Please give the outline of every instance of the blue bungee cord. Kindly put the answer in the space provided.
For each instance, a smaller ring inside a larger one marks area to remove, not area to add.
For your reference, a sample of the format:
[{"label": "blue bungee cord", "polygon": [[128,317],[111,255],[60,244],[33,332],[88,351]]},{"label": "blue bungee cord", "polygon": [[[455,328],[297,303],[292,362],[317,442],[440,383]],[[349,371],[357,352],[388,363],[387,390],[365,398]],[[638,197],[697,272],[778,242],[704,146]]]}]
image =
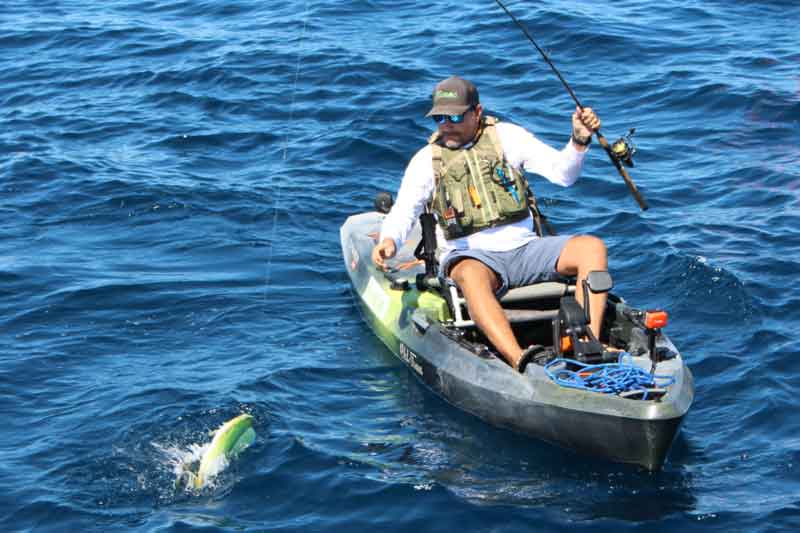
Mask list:
[{"label": "blue bungee cord", "polygon": [[[637,392],[642,394],[642,400],[646,400],[650,392],[657,388],[665,388],[675,383],[675,377],[652,374],[633,364],[631,355],[626,352],[621,352],[617,363],[610,363],[590,365],[566,358],[558,358],[545,365],[544,370],[551,380],[561,386],[602,393],[619,395],[624,393]],[[567,365],[578,369],[569,371]],[[663,379],[661,383],[656,382]]]}]

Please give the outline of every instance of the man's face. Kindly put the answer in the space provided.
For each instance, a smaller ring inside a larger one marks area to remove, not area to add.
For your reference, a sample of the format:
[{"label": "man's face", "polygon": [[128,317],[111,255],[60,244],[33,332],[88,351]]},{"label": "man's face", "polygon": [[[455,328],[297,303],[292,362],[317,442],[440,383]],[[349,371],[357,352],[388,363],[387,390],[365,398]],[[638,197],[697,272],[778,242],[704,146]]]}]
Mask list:
[{"label": "man's face", "polygon": [[440,132],[442,142],[447,148],[456,149],[473,141],[476,133],[479,126],[482,113],[482,106],[478,103],[475,107],[465,112],[463,121],[457,124],[451,122],[449,119],[438,125],[438,131]]}]

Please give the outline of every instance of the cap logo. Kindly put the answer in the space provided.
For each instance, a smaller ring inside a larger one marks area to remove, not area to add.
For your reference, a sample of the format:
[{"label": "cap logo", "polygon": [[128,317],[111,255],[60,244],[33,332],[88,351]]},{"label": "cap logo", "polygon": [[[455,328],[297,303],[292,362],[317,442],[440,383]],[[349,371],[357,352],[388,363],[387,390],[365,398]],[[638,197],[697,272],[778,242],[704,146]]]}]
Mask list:
[{"label": "cap logo", "polygon": [[437,90],[436,93],[436,98],[458,98],[458,93],[454,91],[441,90]]}]

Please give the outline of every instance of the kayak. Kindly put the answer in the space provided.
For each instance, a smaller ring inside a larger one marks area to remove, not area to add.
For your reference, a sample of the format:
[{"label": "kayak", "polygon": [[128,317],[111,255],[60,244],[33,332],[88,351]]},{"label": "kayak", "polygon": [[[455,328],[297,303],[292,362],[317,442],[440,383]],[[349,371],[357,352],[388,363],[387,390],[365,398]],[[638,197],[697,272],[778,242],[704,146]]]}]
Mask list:
[{"label": "kayak", "polygon": [[623,367],[615,364],[581,365],[555,347],[553,322],[559,320],[559,306],[576,288],[568,282],[547,282],[509,291],[501,300],[521,346],[539,345],[542,351],[520,373],[505,363],[471,322],[453,284],[444,281],[437,290],[417,281],[426,271],[424,263],[414,253],[421,236],[419,225],[389,264],[387,272],[373,265],[370,254],[377,241],[384,214],[376,211],[350,216],[340,229],[343,257],[355,297],[367,323],[378,337],[426,386],[452,405],[498,427],[507,428],[582,454],[657,470],[662,467],[682,421],[692,404],[694,393],[693,378],[680,353],[661,329],[646,329],[637,318],[643,314],[610,292],[601,339],[625,350],[625,366],[655,379],[643,389],[609,392],[578,386],[562,378],[567,375],[594,377],[609,367]]}]

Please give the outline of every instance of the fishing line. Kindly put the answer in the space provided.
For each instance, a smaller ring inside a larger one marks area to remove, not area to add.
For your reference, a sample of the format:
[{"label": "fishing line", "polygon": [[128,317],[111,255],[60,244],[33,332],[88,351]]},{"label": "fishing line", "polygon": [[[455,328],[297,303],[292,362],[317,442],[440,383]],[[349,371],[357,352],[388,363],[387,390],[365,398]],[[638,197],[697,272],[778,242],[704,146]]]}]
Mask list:
[{"label": "fishing line", "polygon": [[[291,136],[291,128],[293,121],[296,98],[297,88],[302,60],[304,56],[305,38],[308,24],[309,14],[309,9],[308,0],[305,0],[304,5],[303,26],[298,41],[298,48],[296,64],[289,109],[289,120],[287,124],[282,157],[282,160],[285,164],[288,160],[289,140]],[[270,243],[266,268],[264,296],[266,300],[271,282],[271,274],[278,214],[278,207],[280,204],[282,193],[282,188],[279,180],[275,186],[276,190],[274,197],[272,224],[270,235]],[[275,179],[271,180],[274,184]]]},{"label": "fishing line", "polygon": [[584,106],[582,105],[569,85],[555,66],[548,55],[536,42],[525,26],[516,18],[500,0],[495,0],[497,4],[501,7],[512,20],[520,29],[528,39],[535,47],[559,79],[579,108],[583,109]]},{"label": "fishing line", "polygon": [[300,68],[303,56],[308,19],[308,1],[306,0],[304,4],[304,9],[303,26],[299,40],[299,45],[292,91],[289,113],[289,127],[287,127],[287,134],[285,138],[283,153],[283,162],[287,161],[288,148],[290,135],[290,128],[293,120],[294,108],[296,100],[297,85],[299,78]]},{"label": "fishing line", "polygon": [[[615,167],[642,210],[648,210],[648,205],[622,164],[633,167],[632,155],[636,152],[629,138],[636,131],[633,127],[627,136],[619,139],[612,144],[608,142],[598,129],[593,131],[598,141],[606,152],[610,160]],[[540,47],[527,29],[510,11],[501,0],[494,0],[520,29],[541,55],[559,79],[578,107],[583,110],[583,106],[569,85],[555,66],[546,52]]]}]

